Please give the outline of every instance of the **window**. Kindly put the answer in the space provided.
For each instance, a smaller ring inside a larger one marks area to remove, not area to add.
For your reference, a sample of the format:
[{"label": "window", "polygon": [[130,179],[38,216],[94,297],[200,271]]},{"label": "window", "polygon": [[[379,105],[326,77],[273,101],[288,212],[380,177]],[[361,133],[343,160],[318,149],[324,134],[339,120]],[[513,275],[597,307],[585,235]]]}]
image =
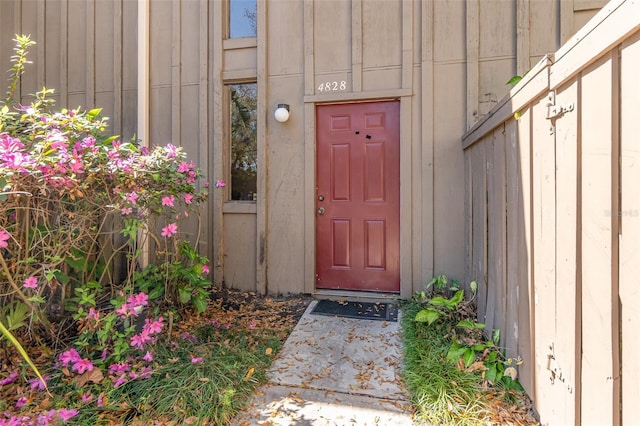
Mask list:
[{"label": "window", "polygon": [[229,0],[229,38],[233,38],[256,37],[257,31],[256,19],[257,17],[257,0]]},{"label": "window", "polygon": [[231,182],[230,195],[232,200],[256,201],[257,197],[257,95],[257,84],[253,83],[228,85],[229,94],[230,122],[230,160]]}]

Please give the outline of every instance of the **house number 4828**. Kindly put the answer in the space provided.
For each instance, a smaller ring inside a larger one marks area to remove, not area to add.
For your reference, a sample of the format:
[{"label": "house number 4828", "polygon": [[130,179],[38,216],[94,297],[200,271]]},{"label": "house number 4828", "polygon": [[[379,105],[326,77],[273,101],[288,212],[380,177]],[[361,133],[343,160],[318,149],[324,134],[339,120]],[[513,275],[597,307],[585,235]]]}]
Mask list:
[{"label": "house number 4828", "polygon": [[345,80],[341,81],[337,81],[327,82],[321,83],[318,87],[318,92],[342,91],[343,91],[347,90],[346,89],[347,84]]}]

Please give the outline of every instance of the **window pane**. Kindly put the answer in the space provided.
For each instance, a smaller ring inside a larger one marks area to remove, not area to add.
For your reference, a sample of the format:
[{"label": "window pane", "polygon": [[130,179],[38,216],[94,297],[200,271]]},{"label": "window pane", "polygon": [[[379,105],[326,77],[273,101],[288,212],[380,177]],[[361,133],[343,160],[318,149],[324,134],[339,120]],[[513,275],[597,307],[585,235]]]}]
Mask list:
[{"label": "window pane", "polygon": [[256,140],[257,128],[257,83],[229,85],[230,92],[231,168],[231,200],[256,200],[257,178],[257,144]]},{"label": "window pane", "polygon": [[256,11],[256,0],[230,0],[230,38],[255,37],[257,32],[256,19],[257,14]]}]

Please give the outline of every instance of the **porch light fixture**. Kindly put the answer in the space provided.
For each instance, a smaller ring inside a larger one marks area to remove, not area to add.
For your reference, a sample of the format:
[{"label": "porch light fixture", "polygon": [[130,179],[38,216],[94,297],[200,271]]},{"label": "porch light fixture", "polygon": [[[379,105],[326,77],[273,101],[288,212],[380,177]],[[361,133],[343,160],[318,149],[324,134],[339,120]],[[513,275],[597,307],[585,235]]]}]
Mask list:
[{"label": "porch light fixture", "polygon": [[274,116],[277,121],[282,123],[287,121],[288,120],[290,115],[289,110],[289,105],[287,104],[278,104],[276,109],[274,113]]}]

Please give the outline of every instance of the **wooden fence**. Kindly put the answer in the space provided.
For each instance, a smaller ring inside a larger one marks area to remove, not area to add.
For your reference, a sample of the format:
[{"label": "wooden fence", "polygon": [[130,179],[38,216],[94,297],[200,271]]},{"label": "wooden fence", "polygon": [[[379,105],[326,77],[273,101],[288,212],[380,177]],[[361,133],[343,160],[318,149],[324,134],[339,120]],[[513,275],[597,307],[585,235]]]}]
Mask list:
[{"label": "wooden fence", "polygon": [[554,425],[585,424],[603,425],[636,424],[640,418],[640,203],[640,1],[613,0],[555,54],[543,58],[508,95],[463,137],[466,195],[466,279],[478,281],[478,313],[489,329],[501,329],[501,343],[509,356],[521,355],[525,363],[519,367],[520,380],[534,401],[542,423]]}]

